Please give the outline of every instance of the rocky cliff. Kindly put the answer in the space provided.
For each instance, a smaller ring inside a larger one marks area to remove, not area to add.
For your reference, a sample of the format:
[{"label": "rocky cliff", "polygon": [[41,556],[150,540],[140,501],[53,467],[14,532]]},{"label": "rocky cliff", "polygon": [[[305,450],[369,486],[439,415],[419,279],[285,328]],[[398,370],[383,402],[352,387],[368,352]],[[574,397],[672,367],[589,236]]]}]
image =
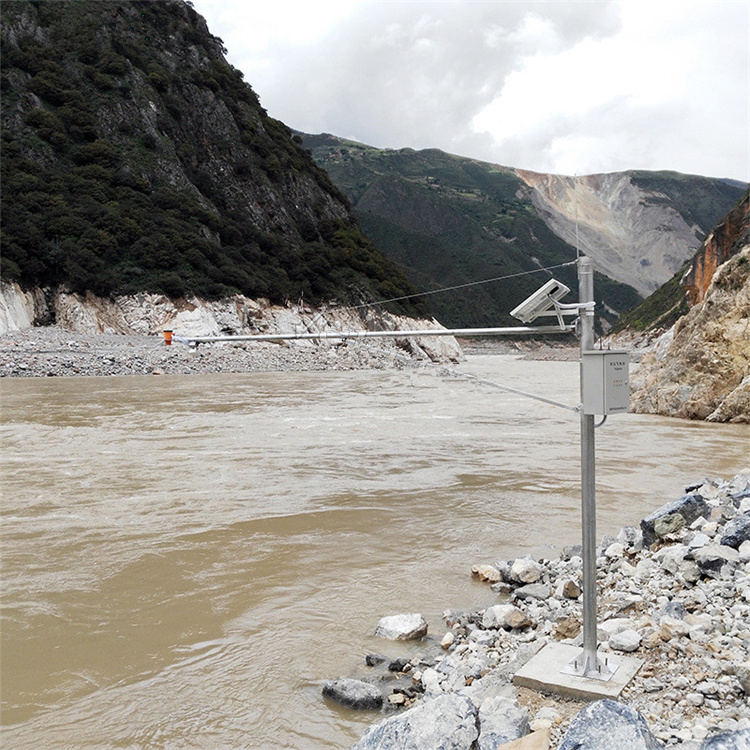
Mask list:
[{"label": "rocky cliff", "polygon": [[209,300],[238,294],[284,301],[356,301],[397,297],[416,291],[397,267],[385,258],[361,232],[346,200],[285,125],[269,116],[240,72],[227,63],[223,46],[191,6],[181,0],[101,2],[6,2],[0,4],[2,40],[2,277],[27,289],[64,287],[73,292],[110,296],[147,292],[175,298],[198,295]]},{"label": "rocky cliff", "polygon": [[[165,295],[148,293],[102,298],[90,292],[79,294],[59,289],[45,293],[38,289],[25,292],[17,284],[0,282],[0,334],[27,329],[54,319],[58,330],[84,334],[120,334],[161,335],[167,328],[177,336],[223,336],[293,333],[338,333],[343,331],[424,330],[443,328],[433,319],[419,319],[391,314],[374,305],[356,308],[325,305],[314,308],[302,303],[275,305],[264,299],[251,299],[238,295],[213,301],[196,298],[173,300]],[[425,337],[383,339],[378,341],[377,348],[398,354],[440,362],[456,362],[463,359],[462,349],[451,336]],[[292,341],[291,346],[308,347],[314,344],[309,340]]]},{"label": "rocky cliff", "polygon": [[681,286],[685,289],[690,306],[695,305],[703,300],[718,268],[743,247],[750,243],[750,193],[749,191],[733,210],[714,229],[704,243],[700,251],[696,254],[690,267],[681,280]]},{"label": "rocky cliff", "polygon": [[[705,179],[662,174],[657,186],[658,173],[649,176],[648,180],[638,178],[640,173],[628,172],[585,176],[577,178],[515,170],[530,189],[530,196],[535,206],[555,233],[593,259],[598,269],[609,277],[631,285],[645,296],[660,288],[700,247],[708,227],[699,223],[700,217],[690,210],[677,211],[675,197],[670,199],[665,191],[674,192],[669,182],[693,180],[699,182]],[[726,185],[726,195],[736,194],[737,186]],[[717,183],[710,192],[719,192],[720,187]]]},{"label": "rocky cliff", "polygon": [[[645,356],[639,369],[632,378],[631,408],[638,412],[726,422],[750,422],[750,217],[747,195],[707,239],[686,277],[691,298],[700,300],[659,339],[653,352]],[[717,267],[704,291],[706,273],[718,262]]]}]

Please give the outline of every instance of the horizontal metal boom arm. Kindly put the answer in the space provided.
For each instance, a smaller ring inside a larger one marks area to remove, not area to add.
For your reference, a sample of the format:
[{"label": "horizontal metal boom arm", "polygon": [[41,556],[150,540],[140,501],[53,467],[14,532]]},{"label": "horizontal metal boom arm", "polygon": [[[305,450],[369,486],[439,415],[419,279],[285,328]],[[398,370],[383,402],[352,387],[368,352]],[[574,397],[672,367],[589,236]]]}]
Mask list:
[{"label": "horizontal metal boom arm", "polygon": [[506,335],[563,333],[572,331],[574,326],[552,326],[489,328],[404,330],[372,331],[334,331],[318,332],[246,335],[232,336],[173,336],[174,340],[189,344],[196,344],[218,342],[260,341],[307,340],[333,339],[394,338],[437,336],[501,336]]}]

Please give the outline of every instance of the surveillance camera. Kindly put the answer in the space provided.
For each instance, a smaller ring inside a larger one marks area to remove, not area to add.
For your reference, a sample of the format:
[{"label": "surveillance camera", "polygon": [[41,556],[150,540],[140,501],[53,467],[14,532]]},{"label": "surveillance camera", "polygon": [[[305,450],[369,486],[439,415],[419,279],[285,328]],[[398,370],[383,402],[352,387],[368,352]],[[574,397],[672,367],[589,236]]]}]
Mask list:
[{"label": "surveillance camera", "polygon": [[525,323],[530,323],[553,306],[554,302],[558,301],[570,291],[569,288],[557,280],[551,279],[514,309],[509,313],[514,317],[519,319]]}]

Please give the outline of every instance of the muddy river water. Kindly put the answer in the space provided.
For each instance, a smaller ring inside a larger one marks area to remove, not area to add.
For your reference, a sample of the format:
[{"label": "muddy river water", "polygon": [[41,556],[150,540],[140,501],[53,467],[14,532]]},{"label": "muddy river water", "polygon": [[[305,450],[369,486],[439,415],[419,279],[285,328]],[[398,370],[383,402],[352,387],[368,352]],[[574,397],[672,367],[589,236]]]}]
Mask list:
[{"label": "muddy river water", "polygon": [[[372,634],[380,616],[421,611],[439,638],[443,609],[483,606],[496,600],[487,587],[470,580],[471,565],[529,553],[548,555],[580,539],[579,423],[577,414],[471,382],[417,370],[163,377],[2,380],[2,746],[9,748],[349,748],[373,719],[326,703],[320,693],[323,680],[353,673],[369,650],[399,655],[414,647],[375,640]],[[750,463],[748,426],[701,424],[647,416],[613,416],[597,433],[598,536],[613,532],[681,494],[685,482],[704,477],[730,477]],[[578,365],[570,362],[528,362],[509,356],[473,356],[458,369],[571,404],[578,402]]]}]

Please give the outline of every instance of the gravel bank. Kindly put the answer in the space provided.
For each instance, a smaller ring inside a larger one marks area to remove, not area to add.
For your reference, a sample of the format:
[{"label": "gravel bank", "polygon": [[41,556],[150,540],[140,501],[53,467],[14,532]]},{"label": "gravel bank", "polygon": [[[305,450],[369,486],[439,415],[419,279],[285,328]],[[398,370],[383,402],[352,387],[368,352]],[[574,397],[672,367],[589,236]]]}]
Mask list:
[{"label": "gravel bank", "polygon": [[[310,341],[201,344],[195,351],[179,341],[166,346],[161,336],[130,334],[100,334],[72,332],[56,326],[48,326],[10,332],[0,336],[0,377],[47,377],[229,373],[283,371],[382,369],[398,369],[430,366],[432,362],[421,354],[407,351],[390,339],[378,339],[368,343],[360,341],[341,342],[331,341],[317,343]],[[578,345],[550,345],[539,342],[461,339],[459,343],[465,354],[509,354],[535,360],[558,361],[577,361],[579,357]]]},{"label": "gravel bank", "polygon": [[379,341],[372,346],[363,342],[353,342],[226,343],[203,344],[195,350],[179,342],[166,346],[161,336],[74,333],[57,327],[40,327],[5,334],[0,339],[0,377],[46,377],[185,374],[234,373],[265,371],[342,370],[418,367],[430,364],[429,360],[409,355],[392,342]]}]

